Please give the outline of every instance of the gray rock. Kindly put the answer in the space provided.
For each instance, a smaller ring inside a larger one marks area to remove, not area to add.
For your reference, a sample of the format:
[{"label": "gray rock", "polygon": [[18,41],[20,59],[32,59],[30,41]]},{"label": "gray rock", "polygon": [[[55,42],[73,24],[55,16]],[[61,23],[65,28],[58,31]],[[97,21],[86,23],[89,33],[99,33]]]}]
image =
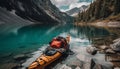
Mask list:
[{"label": "gray rock", "polygon": [[3,69],[17,69],[21,67],[21,65],[17,63],[11,63],[13,62],[10,63],[2,64],[0,68]]},{"label": "gray rock", "polygon": [[15,61],[16,60],[19,61],[24,60],[29,57],[23,54],[19,54],[21,55],[17,55],[13,57]]},{"label": "gray rock", "polygon": [[117,40],[116,38],[113,42],[115,43],[119,41],[120,39],[119,37]]},{"label": "gray rock", "polygon": [[77,66],[75,69],[81,69],[81,68]]},{"label": "gray rock", "polygon": [[64,65],[59,69],[72,69],[72,68],[66,65]]},{"label": "gray rock", "polygon": [[113,66],[109,65],[102,65],[102,67],[101,65],[102,69],[113,69]]},{"label": "gray rock", "polygon": [[103,38],[94,38],[95,41],[103,40]]},{"label": "gray rock", "polygon": [[114,51],[119,52],[120,52],[120,40],[119,40],[113,44],[110,45],[110,46]]},{"label": "gray rock", "polygon": [[2,58],[6,58],[12,56],[14,54],[12,53],[8,53],[4,55],[3,54]]},{"label": "gray rock", "polygon": [[116,52],[111,49],[107,49],[106,51],[105,49],[105,53],[110,54],[114,54]]},{"label": "gray rock", "polygon": [[99,49],[105,50],[109,48],[108,46],[104,45],[98,47],[101,48]]},{"label": "gray rock", "polygon": [[120,69],[119,67],[115,67],[114,69]]},{"label": "gray rock", "polygon": [[97,53],[97,49],[94,47],[87,47],[86,50],[89,54],[94,55]]},{"label": "gray rock", "polygon": [[102,65],[98,64],[97,64],[91,69],[102,69]]},{"label": "gray rock", "polygon": [[105,50],[100,50],[99,53],[104,54],[105,52]]},{"label": "gray rock", "polygon": [[84,64],[82,69],[91,69],[90,63],[86,63]]},{"label": "gray rock", "polygon": [[77,66],[82,67],[83,65],[83,61],[81,61],[77,58],[71,58],[66,62],[68,62],[67,65],[71,67],[76,68]]},{"label": "gray rock", "polygon": [[89,61],[84,64],[83,65],[83,69],[92,69],[95,65],[96,64],[94,60],[92,58],[88,60]]}]

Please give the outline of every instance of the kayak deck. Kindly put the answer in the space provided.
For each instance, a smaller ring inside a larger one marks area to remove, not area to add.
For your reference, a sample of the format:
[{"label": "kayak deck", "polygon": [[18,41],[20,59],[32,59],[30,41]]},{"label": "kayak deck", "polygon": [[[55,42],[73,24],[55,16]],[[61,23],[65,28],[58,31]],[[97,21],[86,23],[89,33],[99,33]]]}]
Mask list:
[{"label": "kayak deck", "polygon": [[43,54],[39,57],[31,64],[30,65],[28,68],[29,69],[42,69],[46,66],[48,65],[62,56],[63,55],[59,52],[56,52],[55,54],[51,56],[46,56],[48,55]]}]

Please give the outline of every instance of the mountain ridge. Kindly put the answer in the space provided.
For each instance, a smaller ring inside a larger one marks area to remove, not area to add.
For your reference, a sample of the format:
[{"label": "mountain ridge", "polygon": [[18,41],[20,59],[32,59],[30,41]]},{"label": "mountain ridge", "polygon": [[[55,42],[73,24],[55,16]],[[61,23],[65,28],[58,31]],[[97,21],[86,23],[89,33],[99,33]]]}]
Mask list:
[{"label": "mountain ridge", "polygon": [[79,7],[76,7],[65,12],[69,15],[72,16],[76,16],[78,13],[83,11],[87,9],[89,7],[86,5],[82,5],[82,6],[78,8]]},{"label": "mountain ridge", "polygon": [[71,17],[66,14],[67,13],[60,12],[60,11],[56,6],[52,4],[50,0],[24,0],[26,1],[20,0],[0,0],[0,6],[3,8],[5,8],[9,11],[13,11],[14,9],[15,13],[16,14],[22,18],[35,22],[40,22],[47,23],[51,22],[52,23],[65,23],[69,22]]}]

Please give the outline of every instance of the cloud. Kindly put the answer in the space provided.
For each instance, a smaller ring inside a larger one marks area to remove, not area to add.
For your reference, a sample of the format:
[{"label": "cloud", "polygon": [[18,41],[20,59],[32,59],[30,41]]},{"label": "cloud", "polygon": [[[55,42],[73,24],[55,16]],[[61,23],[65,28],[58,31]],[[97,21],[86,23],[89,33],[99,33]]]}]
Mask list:
[{"label": "cloud", "polygon": [[[83,5],[89,5],[91,3],[87,2],[81,2],[78,0],[51,0],[52,3],[57,6],[60,10],[64,12],[71,9],[75,7],[81,7]],[[65,6],[68,6],[68,8],[65,8]]]},{"label": "cloud", "polygon": [[52,0],[50,1],[58,7],[69,5],[73,3],[76,3],[80,1],[78,0]]},{"label": "cloud", "polygon": [[91,3],[87,2],[81,2],[79,3],[74,3],[69,6],[69,9],[71,9],[75,7],[79,7],[78,8],[82,6],[83,5],[89,5]]}]

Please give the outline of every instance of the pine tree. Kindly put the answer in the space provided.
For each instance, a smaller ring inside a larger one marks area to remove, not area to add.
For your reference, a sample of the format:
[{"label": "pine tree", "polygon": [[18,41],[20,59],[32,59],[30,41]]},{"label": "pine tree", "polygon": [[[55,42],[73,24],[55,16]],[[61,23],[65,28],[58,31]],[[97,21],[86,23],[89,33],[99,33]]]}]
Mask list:
[{"label": "pine tree", "polygon": [[114,5],[114,13],[115,15],[119,13],[120,13],[120,0],[115,0]]}]

